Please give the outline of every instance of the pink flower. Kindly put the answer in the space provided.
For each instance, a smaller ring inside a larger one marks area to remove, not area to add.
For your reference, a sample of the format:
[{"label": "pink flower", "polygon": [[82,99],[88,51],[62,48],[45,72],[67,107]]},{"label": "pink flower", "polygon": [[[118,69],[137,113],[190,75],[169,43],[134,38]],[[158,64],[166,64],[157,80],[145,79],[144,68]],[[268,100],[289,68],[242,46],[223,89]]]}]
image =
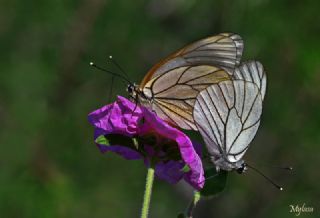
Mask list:
[{"label": "pink flower", "polygon": [[199,155],[201,152],[201,145],[197,144],[192,144],[191,140],[181,131],[171,126],[161,119],[154,113],[142,106],[137,106],[130,101],[122,97],[118,96],[117,101],[111,104],[105,106],[89,114],[88,118],[90,123],[95,127],[94,134],[95,141],[101,152],[105,153],[109,151],[116,153],[129,160],[138,159],[144,159],[145,165],[155,164],[155,172],[158,177],[172,183],[176,183],[183,178],[196,189],[201,189],[204,185],[204,173],[202,163]]}]

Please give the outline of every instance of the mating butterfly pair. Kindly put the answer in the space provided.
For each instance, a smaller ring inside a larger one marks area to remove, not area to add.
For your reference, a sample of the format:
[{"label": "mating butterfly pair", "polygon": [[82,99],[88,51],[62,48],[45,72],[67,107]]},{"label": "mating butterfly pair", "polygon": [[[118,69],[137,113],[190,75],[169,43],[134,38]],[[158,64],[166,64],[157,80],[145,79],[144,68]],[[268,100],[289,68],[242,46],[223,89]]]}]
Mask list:
[{"label": "mating butterfly pair", "polygon": [[244,46],[240,35],[228,33],[221,34],[203,39],[189,45],[174,53],[154,66],[147,74],[139,86],[129,85],[128,90],[132,98],[155,111],[158,116],[170,123],[183,129],[199,131],[204,139],[211,160],[215,165],[217,169],[242,171],[246,170],[246,165],[242,159],[259,126],[262,109],[262,105],[266,89],[266,75],[262,65],[256,61],[250,61],[240,64]]}]

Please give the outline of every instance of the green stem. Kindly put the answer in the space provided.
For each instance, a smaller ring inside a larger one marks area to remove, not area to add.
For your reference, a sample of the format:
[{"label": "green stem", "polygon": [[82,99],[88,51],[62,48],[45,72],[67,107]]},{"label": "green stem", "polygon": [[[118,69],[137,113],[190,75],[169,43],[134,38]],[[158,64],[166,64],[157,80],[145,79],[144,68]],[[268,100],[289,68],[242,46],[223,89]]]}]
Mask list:
[{"label": "green stem", "polygon": [[141,216],[141,218],[147,218],[148,216],[149,209],[150,205],[150,201],[152,192],[152,188],[154,179],[154,169],[151,165],[148,169],[147,173],[145,189],[144,197],[143,202]]},{"label": "green stem", "polygon": [[192,218],[193,211],[195,208],[201,197],[201,196],[200,192],[196,191],[194,191],[194,194],[193,199],[190,203],[187,211],[187,218]]}]

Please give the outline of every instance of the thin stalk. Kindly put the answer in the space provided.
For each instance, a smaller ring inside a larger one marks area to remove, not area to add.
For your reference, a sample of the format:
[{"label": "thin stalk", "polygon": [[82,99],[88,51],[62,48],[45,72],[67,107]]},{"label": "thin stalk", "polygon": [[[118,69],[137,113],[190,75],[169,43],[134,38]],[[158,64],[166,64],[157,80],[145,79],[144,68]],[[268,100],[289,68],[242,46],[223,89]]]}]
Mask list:
[{"label": "thin stalk", "polygon": [[187,212],[187,218],[191,218],[193,217],[192,215],[195,208],[201,197],[201,196],[200,192],[196,191],[194,191],[193,199],[192,200],[189,205]]},{"label": "thin stalk", "polygon": [[151,166],[150,166],[147,171],[147,173],[145,189],[143,203],[142,207],[141,218],[147,218],[148,216],[150,205],[151,196],[152,192],[152,188],[154,179],[154,168]]}]

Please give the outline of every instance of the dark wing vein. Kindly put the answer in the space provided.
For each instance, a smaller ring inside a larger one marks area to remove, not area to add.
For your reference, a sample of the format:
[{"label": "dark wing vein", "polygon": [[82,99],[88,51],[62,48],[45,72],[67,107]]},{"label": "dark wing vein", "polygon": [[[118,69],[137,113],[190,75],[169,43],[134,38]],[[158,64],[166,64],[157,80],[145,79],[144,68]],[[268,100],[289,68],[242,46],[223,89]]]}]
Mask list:
[{"label": "dark wing vein", "polygon": [[256,101],[258,97],[259,93],[259,91],[256,95],[254,100],[250,107],[249,111],[243,123],[243,126],[245,124],[249,116]]},{"label": "dark wing vein", "polygon": [[[223,142],[219,127],[218,126],[214,117],[212,113],[212,109],[211,111],[209,107],[207,104],[207,103],[202,96],[201,96],[203,99],[207,108],[210,113],[210,115],[215,124],[217,131],[219,135],[220,140],[221,144]],[[206,88],[206,93],[207,93],[211,102],[214,106],[220,119],[221,119],[222,124],[224,124],[224,123],[220,114],[210,94]]]},{"label": "dark wing vein", "polygon": [[185,54],[189,53],[196,50],[200,50],[198,49],[209,45],[215,43],[219,42],[219,44],[223,44],[222,43],[218,41],[222,39],[227,37],[220,35],[218,36],[221,36],[221,38],[215,41],[211,41],[207,43],[200,45],[197,47],[196,47],[193,49],[184,53]]},{"label": "dark wing vein", "polygon": [[230,110],[229,106],[224,94],[220,85],[221,84],[218,84],[218,88],[219,88],[222,95],[224,101],[228,109]]},{"label": "dark wing vein", "polygon": [[[214,131],[211,125],[211,123],[209,123],[208,122],[207,120],[206,120],[202,122],[207,122],[207,125],[208,124],[209,124],[210,128],[210,129],[213,134],[206,133],[208,132],[204,129],[202,123],[201,125],[197,125],[198,129],[200,127],[210,140],[218,144],[217,136],[214,133]],[[201,109],[202,117],[206,117],[206,115],[202,107],[201,103],[197,100],[197,101],[199,104],[199,108]],[[213,135],[214,139],[212,139],[211,135]],[[220,146],[218,146],[219,148],[220,151]],[[222,151],[221,152],[222,154]]]},{"label": "dark wing vein", "polygon": [[[150,86],[151,91],[153,91],[153,87],[154,85],[157,81],[158,80],[167,73],[170,72],[171,72],[182,67],[187,67],[185,66],[177,66],[177,67],[170,69],[167,70],[162,74],[157,77],[153,80],[151,85]],[[192,67],[190,66],[186,68],[186,70]],[[153,94],[155,94],[154,92]]]},{"label": "dark wing vein", "polygon": [[253,127],[254,126],[260,122],[260,117],[259,119],[249,126],[245,128],[242,129],[242,131],[246,130]]},{"label": "dark wing vein", "polygon": [[[183,82],[184,83],[179,83],[179,80],[182,78],[180,77],[177,84],[187,84],[187,83],[203,77],[205,77],[216,72],[220,70],[221,69],[216,69],[218,70],[211,71],[208,73],[200,76],[194,77],[188,80]],[[202,83],[198,83],[200,84],[196,84],[198,85],[202,85]],[[211,82],[210,84],[212,84]]]},{"label": "dark wing vein", "polygon": [[[177,116],[183,118],[181,119],[185,121],[186,120],[192,123],[193,123],[193,121],[189,119],[188,119],[175,111],[171,109],[171,108],[164,104],[160,101],[153,101],[159,105],[157,106],[161,106],[160,109],[161,107],[165,108],[173,114],[175,114]],[[186,121],[185,123],[192,129],[193,129]],[[172,105],[174,104],[172,104],[168,102],[165,103]],[[166,112],[165,114],[172,119]],[[173,105],[175,106],[173,107],[177,107],[177,105]],[[177,122],[175,121],[173,122],[177,124]],[[179,126],[178,124],[177,126]]]}]

